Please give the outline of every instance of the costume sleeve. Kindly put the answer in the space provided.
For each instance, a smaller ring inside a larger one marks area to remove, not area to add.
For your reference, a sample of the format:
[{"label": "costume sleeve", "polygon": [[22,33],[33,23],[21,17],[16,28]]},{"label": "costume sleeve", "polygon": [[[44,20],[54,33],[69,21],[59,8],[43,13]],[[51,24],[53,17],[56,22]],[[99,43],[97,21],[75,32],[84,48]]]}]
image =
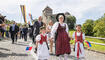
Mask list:
[{"label": "costume sleeve", "polygon": [[69,35],[69,29],[67,24],[65,22],[66,26],[66,31]]},{"label": "costume sleeve", "polygon": [[85,40],[85,34],[83,32],[82,37],[83,35],[83,40]]},{"label": "costume sleeve", "polygon": [[59,23],[57,21],[53,26],[51,30],[51,38],[54,38],[55,33],[57,30]]},{"label": "costume sleeve", "polygon": [[72,36],[73,39],[75,39],[75,31]]},{"label": "costume sleeve", "polygon": [[40,41],[41,40],[41,36],[39,35],[36,36],[36,41]]}]

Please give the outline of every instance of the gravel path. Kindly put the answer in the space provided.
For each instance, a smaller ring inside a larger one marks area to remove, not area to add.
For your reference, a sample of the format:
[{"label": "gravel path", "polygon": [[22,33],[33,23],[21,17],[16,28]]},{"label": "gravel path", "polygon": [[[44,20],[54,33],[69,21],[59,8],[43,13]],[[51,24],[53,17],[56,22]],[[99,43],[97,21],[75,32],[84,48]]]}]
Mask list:
[{"label": "gravel path", "polygon": [[[11,44],[11,40],[4,40],[0,41],[0,60],[36,60],[35,57],[36,59],[36,54],[33,53],[33,51],[28,51],[24,50],[27,48],[25,47],[31,45],[31,41],[24,42],[24,40],[19,39],[18,42],[14,43],[16,44]],[[80,59],[83,60],[105,60],[105,55],[100,53],[96,53],[96,52],[85,50],[85,56],[86,54],[85,59]],[[73,52],[69,55],[69,59],[67,60],[76,60],[74,56],[74,52],[72,51]],[[53,55],[51,55],[49,60],[57,60],[57,57]],[[33,43],[32,46],[34,46]]]}]

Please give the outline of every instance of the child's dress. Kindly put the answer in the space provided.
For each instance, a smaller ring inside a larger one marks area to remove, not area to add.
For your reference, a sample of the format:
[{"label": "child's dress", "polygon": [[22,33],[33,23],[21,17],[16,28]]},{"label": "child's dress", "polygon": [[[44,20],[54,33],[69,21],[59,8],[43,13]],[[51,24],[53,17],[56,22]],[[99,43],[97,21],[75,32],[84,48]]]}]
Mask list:
[{"label": "child's dress", "polygon": [[49,53],[47,45],[47,42],[48,38],[46,34],[42,35],[41,34],[36,37],[36,41],[38,41],[37,53],[38,59],[48,59],[49,57]]},{"label": "child's dress", "polygon": [[[48,25],[48,29],[50,29],[51,31],[52,27],[53,26]],[[48,36],[50,39],[51,35],[51,32],[48,32]]]},{"label": "child's dress", "polygon": [[83,42],[85,39],[85,34],[81,32],[75,32],[73,35],[74,40],[75,38],[75,57],[80,58],[80,57],[84,57],[84,49]]}]

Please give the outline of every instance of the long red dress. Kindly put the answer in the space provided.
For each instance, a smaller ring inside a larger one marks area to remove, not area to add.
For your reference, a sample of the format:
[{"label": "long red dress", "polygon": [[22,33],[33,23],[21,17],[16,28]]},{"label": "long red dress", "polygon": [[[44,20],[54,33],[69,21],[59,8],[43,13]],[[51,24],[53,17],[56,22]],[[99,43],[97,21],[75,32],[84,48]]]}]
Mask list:
[{"label": "long red dress", "polygon": [[70,39],[66,31],[66,24],[64,27],[59,24],[57,31],[57,35],[56,44],[56,55],[59,55],[57,56],[65,54],[70,54],[71,52],[70,42],[69,44],[70,40]]}]

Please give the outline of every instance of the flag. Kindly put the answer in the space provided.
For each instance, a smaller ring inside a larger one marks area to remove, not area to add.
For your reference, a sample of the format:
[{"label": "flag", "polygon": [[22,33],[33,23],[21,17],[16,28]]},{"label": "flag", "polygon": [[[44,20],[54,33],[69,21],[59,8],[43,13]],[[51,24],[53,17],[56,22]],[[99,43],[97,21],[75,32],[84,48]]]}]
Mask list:
[{"label": "flag", "polygon": [[30,13],[29,12],[30,19],[33,20],[32,14]]},{"label": "flag", "polygon": [[26,16],[26,10],[25,5],[20,5],[21,10],[24,20],[25,23],[27,23]]},{"label": "flag", "polygon": [[91,43],[88,41],[84,41],[87,43],[88,47],[92,47]]},{"label": "flag", "polygon": [[32,47],[26,47],[26,51],[28,51],[32,50]]}]

